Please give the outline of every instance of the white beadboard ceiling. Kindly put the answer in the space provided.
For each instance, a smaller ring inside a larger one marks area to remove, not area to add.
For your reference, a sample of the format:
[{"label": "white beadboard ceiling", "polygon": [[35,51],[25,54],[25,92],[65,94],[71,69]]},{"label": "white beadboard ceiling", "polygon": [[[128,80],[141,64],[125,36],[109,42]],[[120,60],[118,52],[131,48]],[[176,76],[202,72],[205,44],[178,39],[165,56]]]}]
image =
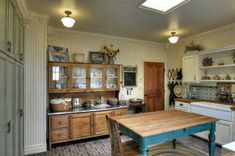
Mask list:
[{"label": "white beadboard ceiling", "polygon": [[171,31],[176,31],[180,38],[184,38],[203,32],[235,23],[235,0],[192,0],[186,4],[167,14],[161,14],[138,8],[143,0],[39,0],[25,0],[28,9],[36,13],[50,16],[49,17],[49,25],[58,28],[64,28],[60,20],[61,17],[65,15],[64,11],[68,9],[73,12],[72,16],[76,19],[75,25],[72,29],[74,30],[104,34],[123,37],[153,41],[157,42],[166,43]]}]

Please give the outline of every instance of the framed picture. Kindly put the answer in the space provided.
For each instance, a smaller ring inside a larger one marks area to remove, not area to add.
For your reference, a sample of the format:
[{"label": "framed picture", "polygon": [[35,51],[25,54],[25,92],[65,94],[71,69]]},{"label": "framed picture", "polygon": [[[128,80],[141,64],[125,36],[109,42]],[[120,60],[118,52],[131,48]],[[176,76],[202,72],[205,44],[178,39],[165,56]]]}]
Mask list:
[{"label": "framed picture", "polygon": [[90,55],[90,62],[93,63],[100,64],[104,62],[105,60],[105,54],[102,52],[91,52],[89,53]]},{"label": "framed picture", "polygon": [[59,47],[55,46],[48,45],[48,53],[49,61],[54,62],[69,62],[69,57],[68,48]]}]

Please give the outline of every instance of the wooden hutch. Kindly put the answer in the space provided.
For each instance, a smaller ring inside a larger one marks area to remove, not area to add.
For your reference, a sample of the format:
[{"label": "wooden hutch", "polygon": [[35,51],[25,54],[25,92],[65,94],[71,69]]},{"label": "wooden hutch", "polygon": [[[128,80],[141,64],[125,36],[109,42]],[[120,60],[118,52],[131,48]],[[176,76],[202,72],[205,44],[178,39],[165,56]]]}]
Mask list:
[{"label": "wooden hutch", "polygon": [[[48,62],[48,87],[49,99],[64,97],[69,98],[77,97],[81,98],[85,100],[91,99],[95,99],[102,96],[104,99],[118,97],[119,92],[120,88],[120,65],[93,64],[69,63],[62,63]],[[59,143],[93,137],[104,135],[108,135],[108,131],[106,123],[106,114],[115,115],[119,115],[128,114],[128,107],[126,106],[111,108],[99,110],[93,110],[79,111],[79,108],[75,109],[70,109],[72,110],[68,112],[64,112],[54,113],[49,111],[48,115],[49,123],[49,150],[52,144]]]}]

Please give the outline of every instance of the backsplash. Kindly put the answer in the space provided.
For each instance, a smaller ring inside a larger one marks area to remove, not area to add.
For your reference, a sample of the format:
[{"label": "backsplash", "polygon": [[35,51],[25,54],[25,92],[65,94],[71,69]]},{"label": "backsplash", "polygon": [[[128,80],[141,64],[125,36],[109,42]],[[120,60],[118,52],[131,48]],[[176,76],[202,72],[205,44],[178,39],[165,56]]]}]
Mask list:
[{"label": "backsplash", "polygon": [[187,91],[187,98],[193,99],[208,100],[215,100],[218,98],[216,97],[217,91],[217,87],[215,86],[199,86],[191,85],[189,89],[189,91]]}]

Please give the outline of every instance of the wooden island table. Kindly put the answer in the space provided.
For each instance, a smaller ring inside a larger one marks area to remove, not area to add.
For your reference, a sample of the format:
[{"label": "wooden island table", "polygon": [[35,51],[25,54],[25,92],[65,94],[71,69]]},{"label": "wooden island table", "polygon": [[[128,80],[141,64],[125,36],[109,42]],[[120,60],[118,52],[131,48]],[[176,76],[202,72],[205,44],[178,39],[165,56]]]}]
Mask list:
[{"label": "wooden island table", "polygon": [[217,119],[195,114],[184,112],[173,110],[169,110],[165,111],[161,111],[153,112],[138,114],[133,114],[121,116],[112,117],[119,125],[121,132],[126,135],[130,137],[138,143],[141,156],[147,156],[147,151],[149,146],[152,145],[170,140],[172,140],[194,134],[200,132],[208,130],[210,131],[209,140],[209,155],[214,156],[215,144],[215,126]]}]

